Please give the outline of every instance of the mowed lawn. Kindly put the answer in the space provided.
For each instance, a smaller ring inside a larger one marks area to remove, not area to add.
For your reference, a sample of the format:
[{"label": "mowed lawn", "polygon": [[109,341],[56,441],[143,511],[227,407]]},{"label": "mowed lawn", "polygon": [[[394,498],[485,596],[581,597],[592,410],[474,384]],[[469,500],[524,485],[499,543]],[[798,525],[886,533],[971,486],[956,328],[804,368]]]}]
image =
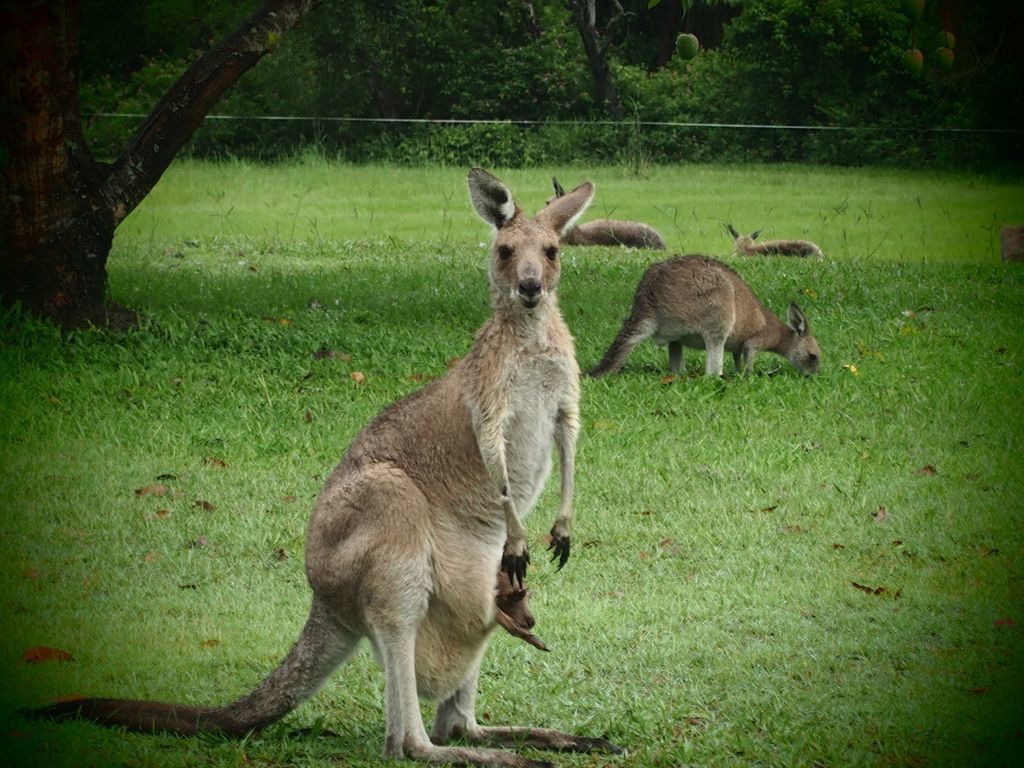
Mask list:
[{"label": "mowed lawn", "polygon": [[[758,356],[753,376],[704,379],[702,352],[687,351],[688,376],[666,377],[666,351],[648,343],[634,350],[622,374],[584,382],[573,555],[560,573],[541,556],[557,506],[557,476],[530,517],[532,604],[548,655],[496,633],[484,663],[477,714],[484,723],[534,724],[608,737],[628,750],[625,756],[555,756],[556,763],[575,766],[920,766],[1015,765],[1024,753],[1024,380],[1024,269],[999,260],[999,228],[1024,224],[1024,183],[950,173],[784,166],[684,166],[631,173],[623,168],[496,169],[531,213],[550,195],[553,175],[568,189],[588,177],[598,188],[585,218],[642,219],[659,229],[673,252],[701,252],[724,259],[782,317],[791,299],[802,307],[824,352],[821,373],[804,378],[770,352]],[[283,723],[245,740],[129,735],[82,723],[29,723],[15,711],[69,695],[125,696],[217,705],[248,692],[284,656],[301,628],[310,599],[303,570],[304,525],[317,490],[356,433],[384,406],[445,372],[487,316],[486,244],[491,234],[469,206],[464,168],[390,168],[340,165],[314,157],[287,165],[179,161],[120,229],[109,264],[112,298],[142,311],[140,329],[120,336],[94,331],[68,335],[9,311],[0,317],[0,679],[0,766],[380,765],[384,729],[384,677],[364,651]],[[619,328],[643,268],[667,254],[625,249],[565,248],[560,297],[584,370],[597,362]],[[732,257],[726,223],[770,237],[814,239],[825,260]]]}]

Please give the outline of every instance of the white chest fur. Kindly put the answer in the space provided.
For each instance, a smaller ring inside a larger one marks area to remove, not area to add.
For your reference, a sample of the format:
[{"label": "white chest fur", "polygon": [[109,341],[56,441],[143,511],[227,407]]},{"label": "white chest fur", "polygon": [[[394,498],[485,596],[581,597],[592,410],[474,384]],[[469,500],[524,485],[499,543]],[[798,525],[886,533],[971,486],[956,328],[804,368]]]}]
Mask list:
[{"label": "white chest fur", "polygon": [[504,436],[510,491],[518,516],[523,519],[533,507],[549,476],[552,462],[551,457],[555,431],[560,409],[571,391],[572,361],[557,353],[515,356],[510,364],[507,393],[507,416],[503,432]]}]

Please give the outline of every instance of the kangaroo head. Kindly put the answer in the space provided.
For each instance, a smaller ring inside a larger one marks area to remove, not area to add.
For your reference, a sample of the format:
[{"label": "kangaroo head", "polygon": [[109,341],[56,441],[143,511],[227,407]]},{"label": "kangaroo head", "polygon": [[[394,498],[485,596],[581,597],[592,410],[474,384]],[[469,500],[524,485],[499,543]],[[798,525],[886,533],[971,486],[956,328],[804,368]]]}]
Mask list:
[{"label": "kangaroo head", "polygon": [[586,182],[567,194],[552,201],[533,218],[525,216],[514,200],[511,191],[498,179],[483,169],[475,168],[469,172],[468,181],[471,200],[478,214],[496,230],[491,250],[489,276],[494,295],[530,311],[553,296],[560,276],[559,239],[583,212],[593,197],[593,184]]},{"label": "kangaroo head", "polygon": [[726,226],[735,243],[735,253],[749,253],[751,249],[755,246],[755,242],[762,232],[760,229],[755,231],[749,235],[741,235],[729,222]]},{"label": "kangaroo head", "polygon": [[788,326],[793,332],[792,342],[785,354],[787,358],[800,372],[808,375],[817,373],[819,369],[821,353],[818,343],[812,334],[808,322],[800,309],[794,301],[790,303],[788,317],[789,321]]}]

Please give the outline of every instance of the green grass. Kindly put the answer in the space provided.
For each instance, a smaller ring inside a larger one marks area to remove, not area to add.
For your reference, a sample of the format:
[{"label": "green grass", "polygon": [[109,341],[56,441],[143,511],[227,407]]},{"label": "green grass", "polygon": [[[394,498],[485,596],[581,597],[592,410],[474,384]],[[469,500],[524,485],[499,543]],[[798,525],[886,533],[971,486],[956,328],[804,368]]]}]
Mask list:
[{"label": "green grass", "polygon": [[[660,228],[672,247],[726,256],[731,248],[720,223],[820,241],[827,261],[727,258],[774,311],[799,300],[824,351],[822,373],[805,379],[772,354],[758,357],[752,377],[704,380],[697,352],[687,352],[692,376],[664,382],[665,350],[639,346],[620,375],[584,383],[573,558],[559,574],[538,555],[530,576],[539,633],[554,650],[547,655],[496,634],[482,673],[479,713],[493,722],[534,723],[608,737],[630,750],[626,757],[559,756],[565,766],[1012,765],[1024,750],[1024,457],[1024,323],[1024,271],[998,261],[998,227],[1024,221],[1024,186],[965,176],[841,169],[697,166],[630,175],[620,168],[554,170],[564,185],[595,177],[599,195],[587,217],[644,218]],[[469,209],[462,169],[381,169],[314,163],[271,167],[178,163],[121,230],[109,265],[113,298],[146,310],[141,329],[122,336],[83,331],[63,340],[49,327],[9,313],[0,322],[0,679],[0,765],[73,766],[378,765],[383,742],[383,679],[365,651],[285,722],[245,741],[127,735],[89,725],[25,723],[12,710],[67,694],[128,696],[217,704],[246,692],[281,659],[300,630],[309,601],[302,563],[305,519],[321,483],[354,435],[376,412],[464,354],[488,310],[483,246],[488,231]],[[568,248],[560,299],[584,368],[597,361],[619,326],[640,273],[660,253]],[[500,172],[531,210],[548,195],[550,171]],[[528,523],[537,556],[557,505],[554,482]],[[74,661],[27,664],[21,654],[38,645],[68,650]],[[135,494],[160,481],[167,494]]]}]

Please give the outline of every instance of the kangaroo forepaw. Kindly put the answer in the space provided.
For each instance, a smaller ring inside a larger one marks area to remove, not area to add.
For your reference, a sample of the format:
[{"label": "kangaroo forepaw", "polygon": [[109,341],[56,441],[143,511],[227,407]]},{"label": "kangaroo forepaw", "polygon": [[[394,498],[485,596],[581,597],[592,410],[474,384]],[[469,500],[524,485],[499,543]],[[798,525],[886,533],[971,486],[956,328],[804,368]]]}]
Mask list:
[{"label": "kangaroo forepaw", "polygon": [[560,570],[568,561],[570,554],[571,540],[569,535],[561,535],[557,534],[552,531],[551,540],[548,546],[548,551],[552,552],[551,562],[559,561],[556,570]]},{"label": "kangaroo forepaw", "polygon": [[507,574],[513,586],[518,585],[519,588],[524,588],[524,584],[527,568],[530,562],[529,552],[525,550],[520,554],[514,554],[506,551],[502,556],[501,565],[501,570]]}]

